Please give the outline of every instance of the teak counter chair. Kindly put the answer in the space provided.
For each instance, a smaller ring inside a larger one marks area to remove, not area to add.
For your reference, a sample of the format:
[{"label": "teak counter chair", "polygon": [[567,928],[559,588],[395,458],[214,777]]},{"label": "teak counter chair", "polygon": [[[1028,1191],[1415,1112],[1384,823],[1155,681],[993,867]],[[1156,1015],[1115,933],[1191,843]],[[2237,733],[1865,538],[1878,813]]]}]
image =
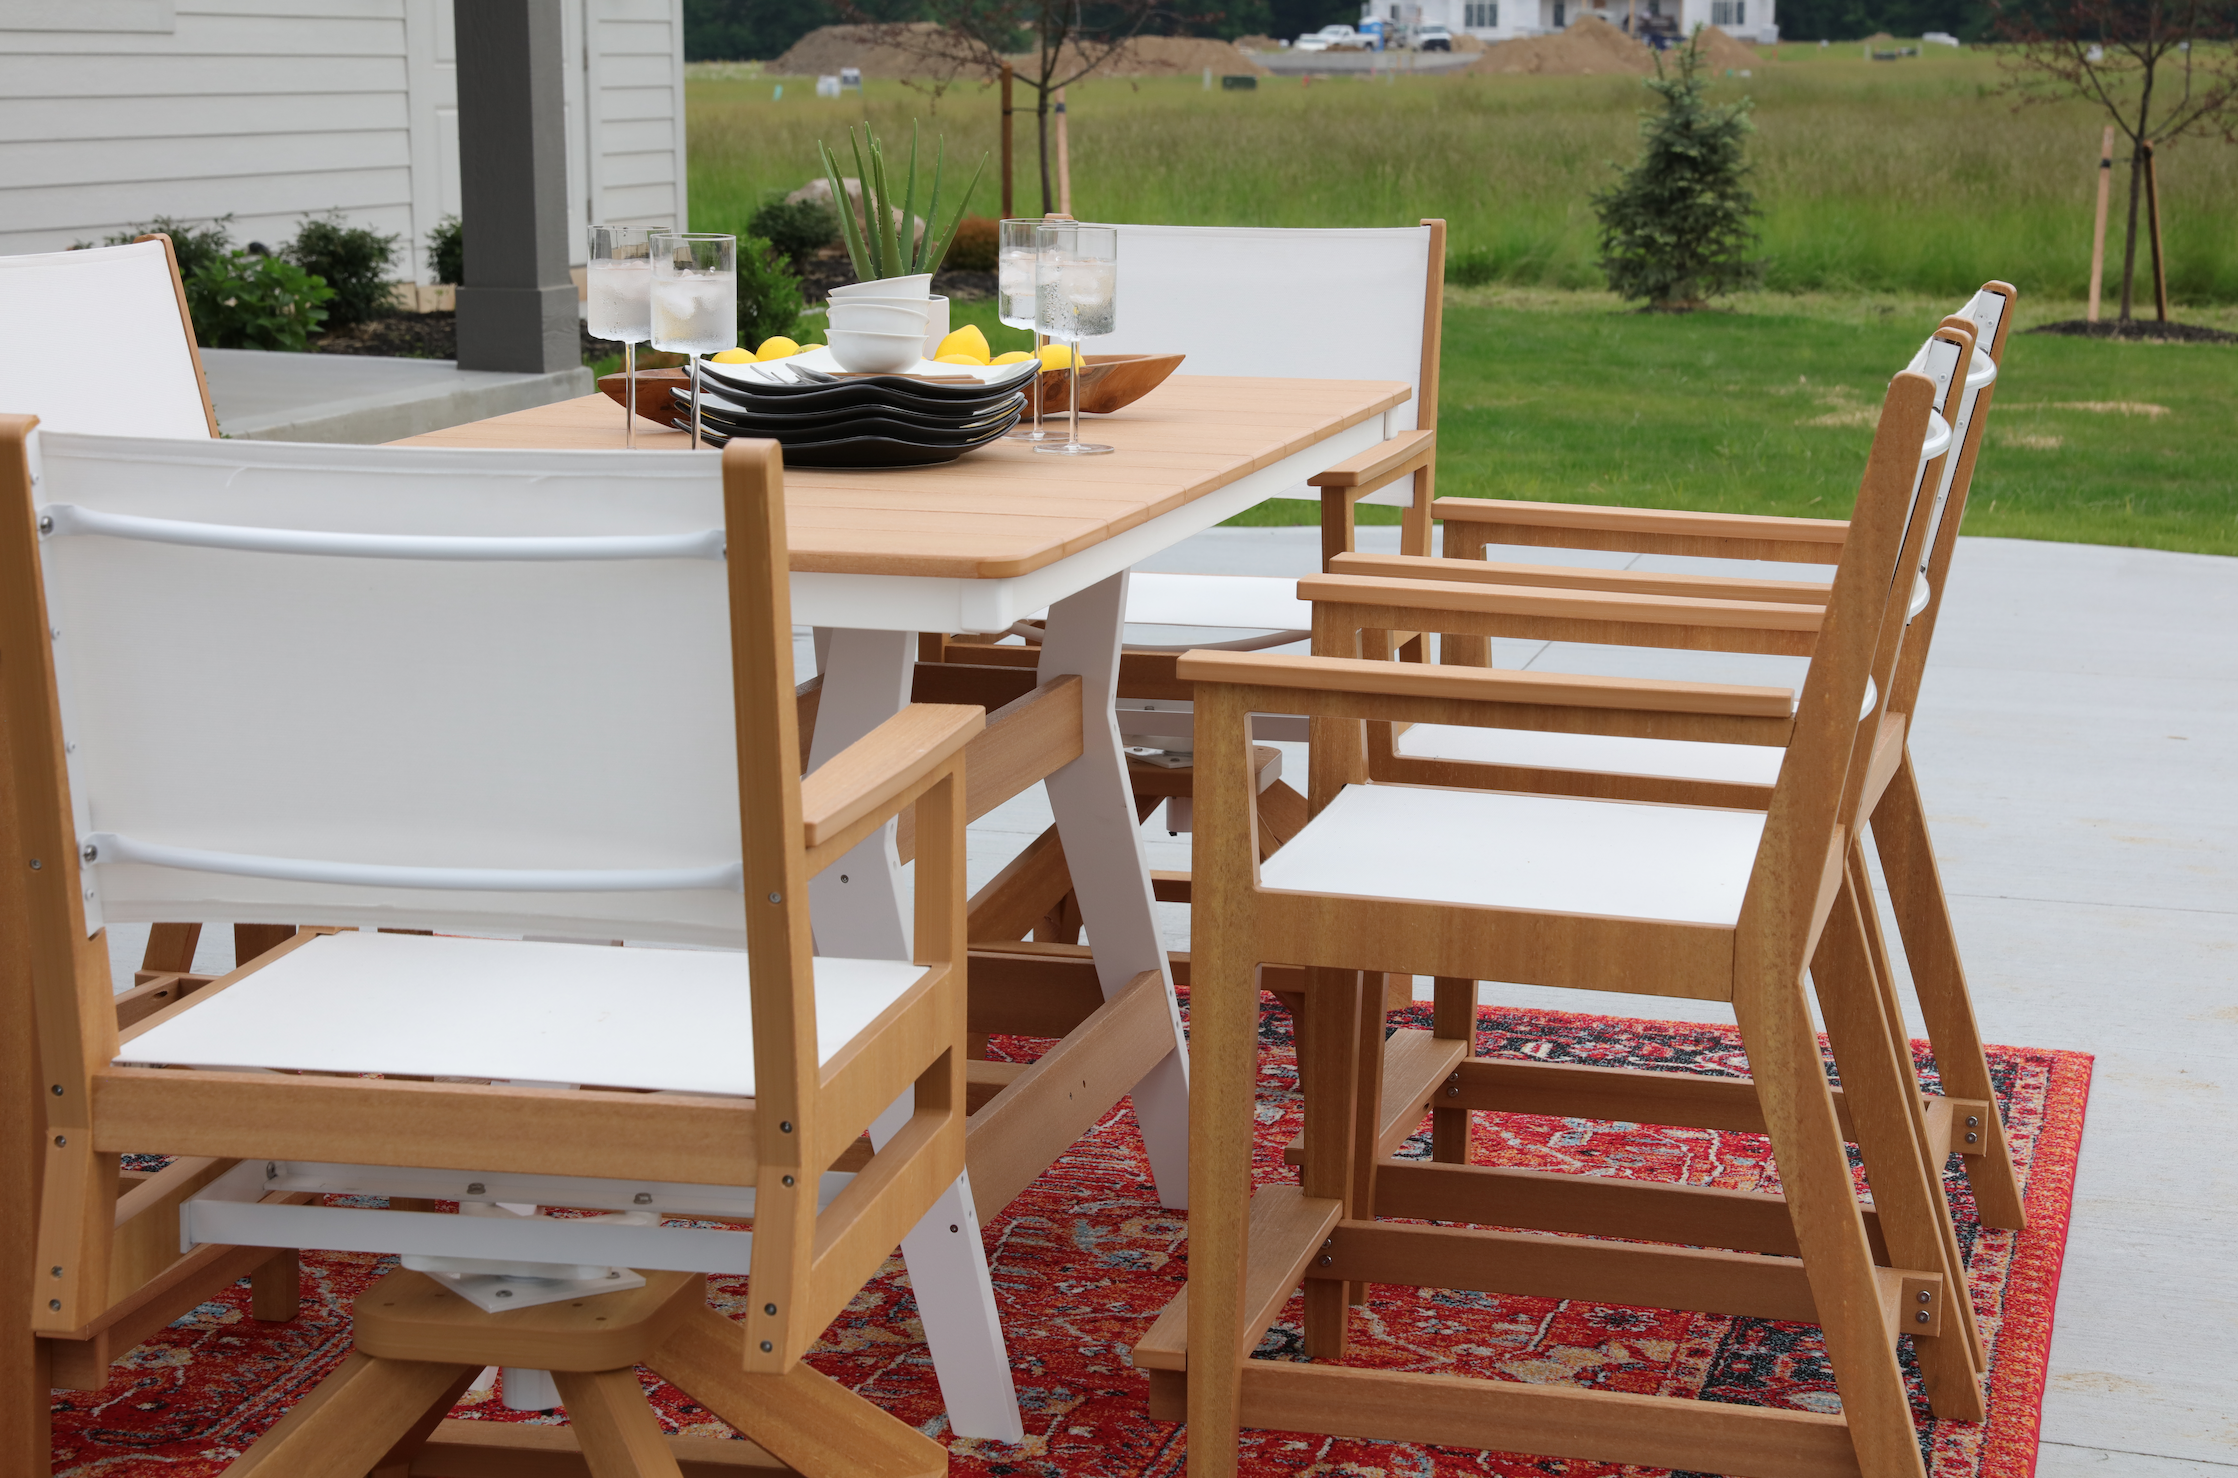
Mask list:
[{"label": "teak counter chair", "polygon": [[[0,638],[18,877],[9,935],[38,1035],[43,1181],[35,1259],[8,1249],[33,1330],[64,1333],[98,1317],[109,1299],[118,1151],[150,1146],[243,1162],[181,1208],[183,1239],[402,1252],[408,1264],[357,1300],[355,1353],[230,1470],[358,1474],[407,1462],[484,1365],[551,1371],[596,1478],[678,1472],[631,1367],[649,1365],[800,1473],[913,1475],[945,1471],[942,1448],[799,1362],[802,1354],[964,1168],[963,749],[985,722],[978,707],[908,707],[803,780],[797,750],[781,461],[774,443],[736,442],[723,453],[720,501],[700,459],[177,442],[37,434],[29,416],[0,419]],[[111,1005],[103,922],[245,915],[360,930],[311,930],[120,1036]],[[903,809],[914,811],[918,861],[913,961],[812,958],[808,880]],[[324,1191],[455,1198],[478,1216],[294,1204]],[[700,948],[606,948],[373,932],[379,927],[644,939]],[[286,673],[183,729],[160,718],[240,670]],[[735,1324],[705,1306],[703,1273],[751,1274],[749,1317]],[[664,1215],[753,1220],[753,1232],[662,1225]],[[877,1149],[848,1176],[826,1175],[868,1128]],[[508,1202],[607,1213],[593,1218],[505,1215]]]},{"label": "teak counter chair", "polygon": [[[1404,380],[1415,393],[1385,417],[1385,442],[1287,491],[1286,496],[1320,499],[1324,558],[1353,548],[1354,506],[1362,502],[1406,506],[1401,549],[1425,557],[1430,549],[1446,222],[1426,219],[1416,227],[1372,229],[1205,228],[1118,224],[1121,293],[1117,331],[1087,344],[1088,358],[1121,353],[1186,353],[1185,374]],[[1129,764],[1139,810],[1146,817],[1163,803],[1170,831],[1190,829],[1189,688],[1173,674],[1189,628],[1253,632],[1216,645],[1245,650],[1302,641],[1311,616],[1290,578],[1138,571],[1131,576],[1118,703],[1120,730],[1132,746],[1162,753]],[[1016,904],[981,916],[1014,927],[1013,941],[1038,924],[1038,937],[1068,942],[1077,935],[1077,910],[1065,896],[1067,877],[1052,839],[1010,881]],[[928,633],[920,655],[927,662],[1033,666],[1039,630],[1021,622],[1026,646]],[[1261,749],[1261,834],[1272,846],[1305,821],[1304,797],[1280,777],[1277,750]],[[1261,739],[1305,739],[1302,720],[1263,715],[1257,728]],[[1155,878],[1160,900],[1188,901],[1188,876],[1162,873]],[[1146,641],[1158,627],[1172,645]]]},{"label": "teak counter chair", "polygon": [[[1945,1306],[1963,1295],[1939,1265],[1933,1206],[1890,1171],[1876,1229],[1905,1264],[1880,1267],[1850,1169],[1804,990],[1823,935],[1863,928],[1846,874],[1847,845],[1904,635],[1898,573],[1917,557],[1934,482],[1918,470],[1949,447],[1928,377],[1904,373],[1891,382],[1808,676],[1799,699],[1788,690],[1429,668],[1350,658],[1198,653],[1179,668],[1198,684],[1202,821],[1196,922],[1190,1287],[1135,1352],[1167,1412],[1184,1385],[1193,1475],[1233,1474],[1241,1425],[1416,1441],[1774,1478],[1918,1478],[1923,1469],[1896,1346],[1902,1334],[1962,1344]],[[1468,1056],[1467,1034],[1385,1040],[1381,993],[1362,989],[1362,973],[1388,970],[1732,1001],[1785,1192],[1779,1197],[1448,1164],[1395,1167],[1380,1158],[1386,1068],[1404,1055],[1443,1054],[1441,1080]],[[1348,1283],[1445,1286],[1817,1321],[1842,1399],[1842,1415],[1251,1358],[1262,1333],[1303,1280],[1309,1355],[1342,1355]],[[1783,745],[1788,758],[1763,812],[1375,784],[1316,766],[1313,821],[1262,866],[1253,847],[1248,714],[1304,709],[1332,741],[1358,722],[1471,722]],[[1303,1185],[1251,1188],[1258,969],[1270,960],[1305,966],[1312,1033],[1299,1063],[1308,1113]],[[1838,1024],[1870,1172],[1914,1159],[1909,1068],[1887,1056],[1882,1022]],[[1475,1225],[1390,1225],[1381,1216]],[[1844,1002],[1878,1007],[1871,992],[1845,992]]]},{"label": "teak counter chair", "polygon": [[[1891,749],[1876,765],[1864,800],[1944,1091],[1932,1104],[1936,1138],[1962,1157],[1983,1225],[2019,1229],[2026,1219],[1934,856],[1909,748],[1917,700],[1984,434],[2015,292],[1992,282],[1942,325],[1910,366],[1949,384],[1942,405],[1958,443],[1945,464],[1911,598],[1912,621],[1890,695]],[[1479,607],[1471,630],[1441,637],[1441,661],[1487,666],[1490,636],[1807,655],[1825,583],[1488,562],[1481,554],[1504,504],[1445,498],[1447,558],[1427,560],[1345,555],[1313,589],[1322,598],[1362,601],[1367,581],[1390,582],[1390,603],[1402,609],[1431,596],[1420,581],[1465,582],[1477,591],[1452,602]],[[1393,737],[1381,725],[1370,730],[1370,772],[1381,779],[1710,805],[1762,806],[1781,765],[1776,749],[1416,724]],[[1841,522],[1572,507],[1571,547],[1606,547],[1620,530],[1626,548],[1700,555],[1724,551],[1742,558],[1832,559]],[[1893,978],[1870,888],[1865,889],[1869,937],[1881,980]],[[1556,505],[1529,505],[1519,517],[1550,544]],[[1933,358],[1968,340],[1963,381]],[[1700,602],[1735,602],[1723,614]]]}]

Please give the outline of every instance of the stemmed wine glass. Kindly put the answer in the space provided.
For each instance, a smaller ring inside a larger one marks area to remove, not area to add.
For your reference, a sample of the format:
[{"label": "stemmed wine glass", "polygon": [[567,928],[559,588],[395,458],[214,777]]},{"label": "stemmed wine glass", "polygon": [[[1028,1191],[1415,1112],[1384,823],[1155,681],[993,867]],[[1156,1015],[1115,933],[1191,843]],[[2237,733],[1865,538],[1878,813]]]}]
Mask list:
[{"label": "stemmed wine glass", "polygon": [[1042,258],[1037,283],[1037,328],[1052,340],[1069,344],[1070,427],[1066,442],[1035,444],[1035,452],[1069,455],[1105,454],[1115,449],[1108,445],[1082,443],[1078,438],[1080,407],[1078,376],[1081,340],[1111,333],[1116,329],[1116,227],[1057,222],[1037,226]]},{"label": "stemmed wine glass", "polygon": [[998,275],[998,304],[1000,321],[1010,327],[1034,332],[1037,365],[1032,390],[1033,418],[1031,426],[1010,432],[1008,438],[1035,443],[1053,439],[1054,433],[1043,428],[1040,352],[1044,341],[1038,330],[1037,282],[1044,258],[1038,233],[1043,223],[1037,218],[1002,220],[999,224]]},{"label": "stemmed wine glass", "polygon": [[700,356],[737,347],[736,236],[712,233],[655,232],[650,243],[653,271],[651,298],[651,340],[655,349],[689,355],[691,386],[691,446],[701,446]]},{"label": "stemmed wine glass", "polygon": [[651,227],[594,225],[589,228],[588,297],[587,327],[592,337],[625,344],[625,447],[634,447],[635,393],[634,346],[651,338],[651,297],[653,267],[650,251]]}]

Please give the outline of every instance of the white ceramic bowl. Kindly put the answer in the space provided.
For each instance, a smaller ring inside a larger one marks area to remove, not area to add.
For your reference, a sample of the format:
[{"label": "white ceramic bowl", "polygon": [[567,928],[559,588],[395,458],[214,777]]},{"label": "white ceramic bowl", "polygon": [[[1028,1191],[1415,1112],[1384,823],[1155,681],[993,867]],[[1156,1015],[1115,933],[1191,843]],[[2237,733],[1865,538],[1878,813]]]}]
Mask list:
[{"label": "white ceramic bowl", "polygon": [[857,283],[831,289],[828,296],[834,300],[858,297],[892,297],[921,300],[929,296],[932,273],[923,273]]},{"label": "white ceramic bowl", "polygon": [[833,357],[845,370],[864,373],[890,373],[911,369],[922,359],[923,337],[921,332],[892,333],[842,329],[835,326],[828,331],[827,341]]},{"label": "white ceramic bowl", "polygon": [[900,334],[915,333],[921,336],[927,332],[927,309],[929,300],[910,303],[855,301],[835,301],[829,309],[828,322],[830,328],[851,331]]}]

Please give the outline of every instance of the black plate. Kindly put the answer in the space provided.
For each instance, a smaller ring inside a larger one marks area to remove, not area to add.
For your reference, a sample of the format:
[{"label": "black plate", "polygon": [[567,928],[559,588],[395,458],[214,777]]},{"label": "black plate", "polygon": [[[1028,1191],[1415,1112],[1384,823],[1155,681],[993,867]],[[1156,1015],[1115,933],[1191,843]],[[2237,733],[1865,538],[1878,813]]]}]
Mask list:
[{"label": "black plate", "polygon": [[933,413],[875,401],[848,407],[793,413],[769,410],[757,405],[744,405],[724,395],[708,392],[702,394],[703,415],[719,415],[737,424],[731,429],[750,435],[775,435],[792,430],[803,431],[840,426],[867,417],[877,417],[904,425],[939,431],[967,431],[980,428],[1016,411],[1026,403],[1024,395],[1014,392],[984,406],[973,406],[957,413]]},{"label": "black plate", "polygon": [[746,412],[795,415],[848,410],[896,408],[939,418],[972,418],[1021,394],[1016,388],[981,390],[966,398],[930,398],[903,387],[913,383],[888,377],[882,381],[845,382],[806,390],[769,394],[721,383],[709,377],[702,384],[702,399],[721,399]]},{"label": "black plate", "polygon": [[[783,461],[789,466],[849,469],[902,468],[935,465],[955,460],[967,452],[992,443],[1017,422],[1014,414],[990,432],[969,443],[935,445],[888,436],[853,436],[840,439],[783,445]],[[730,437],[706,427],[703,414],[702,437],[710,446],[723,446]],[[674,421],[676,429],[689,431],[689,420]]]},{"label": "black plate", "polygon": [[939,383],[898,375],[876,375],[859,378],[842,378],[795,366],[792,370],[810,382],[799,386],[772,385],[749,379],[733,381],[722,375],[726,366],[702,363],[702,375],[720,381],[730,393],[780,398],[796,398],[823,395],[835,390],[869,389],[881,395],[911,396],[942,404],[973,401],[1020,389],[1036,371],[1032,360],[1005,367],[1013,372],[992,382]]}]

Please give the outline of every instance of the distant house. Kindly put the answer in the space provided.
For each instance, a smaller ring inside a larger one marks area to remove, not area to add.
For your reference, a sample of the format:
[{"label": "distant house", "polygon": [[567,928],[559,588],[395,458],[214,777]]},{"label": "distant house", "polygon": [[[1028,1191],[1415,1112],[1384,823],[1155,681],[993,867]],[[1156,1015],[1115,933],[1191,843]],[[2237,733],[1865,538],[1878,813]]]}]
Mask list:
[{"label": "distant house", "polygon": [[[401,235],[409,254],[399,275],[429,283],[425,234],[460,205],[453,0],[0,0],[0,255],[62,249],[161,215],[196,220],[232,213],[235,242],[290,240],[301,215],[339,207],[351,223]],[[583,263],[588,222],[683,224],[687,203],[681,0],[559,0],[564,16],[572,262]]]},{"label": "distant house", "polygon": [[1363,0],[1361,17],[1405,24],[1443,24],[1456,34],[1466,33],[1489,42],[1559,31],[1588,14],[1643,36],[1654,33],[1683,38],[1698,25],[1715,25],[1743,41],[1777,41],[1775,0],[1588,0]]}]

